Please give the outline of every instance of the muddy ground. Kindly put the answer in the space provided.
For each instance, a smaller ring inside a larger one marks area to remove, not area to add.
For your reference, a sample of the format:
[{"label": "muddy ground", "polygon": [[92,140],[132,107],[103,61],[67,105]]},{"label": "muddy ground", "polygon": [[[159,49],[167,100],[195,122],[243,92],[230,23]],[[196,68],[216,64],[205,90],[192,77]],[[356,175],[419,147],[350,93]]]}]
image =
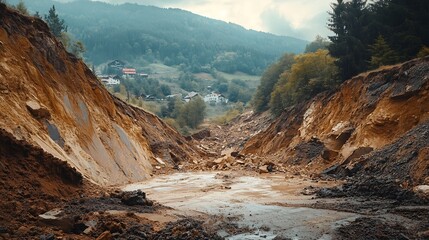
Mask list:
[{"label": "muddy ground", "polygon": [[[76,170],[52,156],[17,139],[1,130],[0,139],[0,154],[1,162],[0,181],[1,185],[0,232],[0,239],[267,239],[429,239],[429,208],[426,203],[417,201],[401,201],[373,196],[324,196],[320,198],[315,194],[331,189],[339,189],[345,182],[333,179],[324,179],[291,173],[274,168],[270,172],[259,169],[260,162],[255,161],[250,169],[237,162],[230,168],[234,171],[218,171],[190,172],[186,169],[168,169],[168,174],[155,176],[152,180],[108,189],[102,189],[84,180]],[[142,192],[123,193],[140,189]],[[218,165],[227,166],[227,161]]]},{"label": "muddy ground", "polygon": [[161,176],[149,181],[127,185],[122,189],[127,191],[138,189],[142,189],[163,205],[172,208],[161,214],[164,220],[182,216],[189,218],[204,219],[218,235],[227,239],[355,239],[346,234],[352,231],[355,238],[362,239],[423,239],[427,236],[425,231],[429,228],[427,215],[429,211],[428,205],[400,205],[397,201],[382,199],[354,198],[316,198],[315,193],[318,189],[343,184],[339,181],[314,180],[282,174],[258,174],[250,172],[235,172],[205,172],[179,173]]},{"label": "muddy ground", "polygon": [[[289,172],[274,165],[270,172],[262,159],[255,159],[243,164],[240,155],[232,156],[240,144],[232,146],[226,156],[214,156],[200,163],[193,163],[182,168],[162,168],[152,180],[114,188],[104,189],[85,181],[77,171],[61,161],[37,148],[15,139],[8,133],[0,131],[0,155],[1,161],[0,182],[1,186],[0,229],[0,239],[275,239],[429,239],[429,208],[426,202],[416,201],[404,194],[401,199],[389,199],[368,195],[357,196],[334,190],[345,189],[345,181],[330,178],[310,177],[293,171]],[[200,144],[215,143],[216,134],[213,139],[199,140]],[[386,191],[390,188],[382,182],[376,186]],[[142,190],[142,192],[125,193],[133,190]],[[240,121],[252,122],[243,117]],[[223,171],[210,172],[212,168]],[[259,131],[262,125],[253,129]],[[241,133],[236,129],[236,137]]]}]

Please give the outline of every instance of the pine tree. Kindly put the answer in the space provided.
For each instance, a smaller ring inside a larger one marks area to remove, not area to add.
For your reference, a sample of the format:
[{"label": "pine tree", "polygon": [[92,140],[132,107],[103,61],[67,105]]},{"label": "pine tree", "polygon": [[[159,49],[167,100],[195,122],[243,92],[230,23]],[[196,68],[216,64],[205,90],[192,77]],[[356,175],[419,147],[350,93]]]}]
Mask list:
[{"label": "pine tree", "polygon": [[384,65],[388,65],[396,63],[398,60],[398,56],[395,51],[393,51],[383,37],[380,34],[373,44],[369,46],[371,54],[372,54],[371,58],[370,63],[371,68],[377,68]]},{"label": "pine tree", "polygon": [[328,48],[331,55],[338,58],[336,64],[341,70],[341,78],[346,79],[348,74],[345,73],[346,64],[347,64],[344,57],[347,52],[346,39],[346,25],[345,21],[346,21],[345,17],[346,13],[346,3],[342,0],[337,0],[337,3],[331,4],[332,12],[329,13],[331,17],[328,23],[328,27],[334,34],[334,36],[328,36],[332,43]]},{"label": "pine tree", "polygon": [[339,43],[342,41],[346,34],[345,27],[346,22],[345,24],[346,5],[343,0],[337,0],[337,3],[335,3],[331,4],[331,6],[332,12],[329,12],[330,17],[328,24],[328,28],[332,31],[333,31],[335,35],[334,36],[330,36],[329,39],[334,43]]},{"label": "pine tree", "polygon": [[399,54],[398,62],[407,60],[415,57],[423,45],[429,45],[429,1],[425,0],[412,0],[407,1],[403,0],[380,0],[371,5],[374,14],[375,30],[372,31],[375,32],[374,40],[379,34],[384,36],[386,41],[393,50]]},{"label": "pine tree", "polygon": [[28,10],[23,1],[24,0],[20,0],[18,4],[16,5],[16,9],[21,13],[25,15],[29,15],[29,14]]},{"label": "pine tree", "polygon": [[340,70],[340,76],[342,80],[346,80],[356,74],[366,70],[366,63],[368,56],[365,44],[362,40],[365,34],[364,31],[367,23],[368,11],[365,0],[353,0],[349,2],[345,2],[342,0],[337,0],[337,3],[331,4],[332,12],[330,12],[331,17],[328,24],[329,29],[336,35],[328,37],[333,42],[328,48],[332,56],[339,59],[335,62]]},{"label": "pine tree", "polygon": [[56,11],[54,4],[50,10],[49,9],[49,14],[44,17],[48,25],[55,37],[60,38],[62,32],[67,32],[67,27],[65,24],[64,20],[59,18],[58,13],[57,15]]}]

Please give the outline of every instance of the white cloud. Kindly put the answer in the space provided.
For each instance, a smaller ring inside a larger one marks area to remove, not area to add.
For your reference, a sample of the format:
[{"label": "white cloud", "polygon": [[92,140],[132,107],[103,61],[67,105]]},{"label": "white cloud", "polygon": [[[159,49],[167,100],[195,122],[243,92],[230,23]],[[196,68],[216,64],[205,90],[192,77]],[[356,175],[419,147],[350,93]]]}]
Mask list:
[{"label": "white cloud", "polygon": [[330,8],[330,4],[333,0],[101,0],[103,1],[117,4],[125,2],[129,2],[164,7],[181,8],[207,17],[235,23],[254,30],[269,32],[280,35],[287,35],[311,40],[318,34],[325,36],[330,33],[326,28],[327,12]]}]

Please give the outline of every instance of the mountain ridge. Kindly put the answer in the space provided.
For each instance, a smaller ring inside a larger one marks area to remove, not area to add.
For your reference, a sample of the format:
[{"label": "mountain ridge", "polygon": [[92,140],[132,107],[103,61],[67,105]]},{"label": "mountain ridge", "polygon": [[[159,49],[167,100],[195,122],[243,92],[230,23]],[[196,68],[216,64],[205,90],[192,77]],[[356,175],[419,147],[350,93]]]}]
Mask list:
[{"label": "mountain ridge", "polygon": [[[121,59],[136,63],[144,63],[158,61],[170,66],[184,64],[190,71],[197,72],[207,70],[207,66],[230,72],[239,71],[254,74],[260,74],[266,66],[273,62],[285,52],[301,53],[308,42],[304,40],[246,29],[236,24],[208,18],[180,9],[154,7],[128,3],[119,5],[113,5],[101,2],[83,1],[76,1],[65,3],[61,3],[49,0],[26,2],[32,12],[38,11],[43,16],[54,4],[60,17],[64,18],[71,34],[77,39],[82,40],[87,49],[86,56],[88,61],[98,65],[114,59]],[[235,55],[228,55],[231,51]],[[18,2],[14,0],[10,3]]]}]

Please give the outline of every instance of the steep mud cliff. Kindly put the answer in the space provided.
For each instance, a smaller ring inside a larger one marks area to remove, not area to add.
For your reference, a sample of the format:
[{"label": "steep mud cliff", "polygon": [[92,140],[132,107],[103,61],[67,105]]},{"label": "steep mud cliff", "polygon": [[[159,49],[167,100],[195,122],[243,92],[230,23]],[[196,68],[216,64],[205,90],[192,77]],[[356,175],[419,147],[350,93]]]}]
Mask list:
[{"label": "steep mud cliff", "polygon": [[4,4],[0,4],[0,126],[18,139],[39,147],[59,159],[66,161],[87,178],[101,185],[112,185],[143,180],[149,177],[157,156],[170,165],[176,165],[181,161],[187,161],[198,154],[179,134],[155,116],[140,109],[127,105],[107,92],[99,81],[82,61],[65,51],[64,46],[50,33],[46,24],[40,19],[23,16],[16,12],[6,8]]},{"label": "steep mud cliff", "polygon": [[286,109],[283,114],[264,131],[251,138],[245,145],[242,153],[263,156],[290,169],[308,174],[331,173],[344,175],[365,174],[379,175],[397,181],[405,181],[404,185],[411,186],[422,184],[428,184],[428,160],[427,149],[429,145],[427,138],[427,128],[429,117],[429,58],[411,60],[403,64],[387,67],[359,75],[342,84],[338,91],[331,93],[324,93],[305,103]]}]

